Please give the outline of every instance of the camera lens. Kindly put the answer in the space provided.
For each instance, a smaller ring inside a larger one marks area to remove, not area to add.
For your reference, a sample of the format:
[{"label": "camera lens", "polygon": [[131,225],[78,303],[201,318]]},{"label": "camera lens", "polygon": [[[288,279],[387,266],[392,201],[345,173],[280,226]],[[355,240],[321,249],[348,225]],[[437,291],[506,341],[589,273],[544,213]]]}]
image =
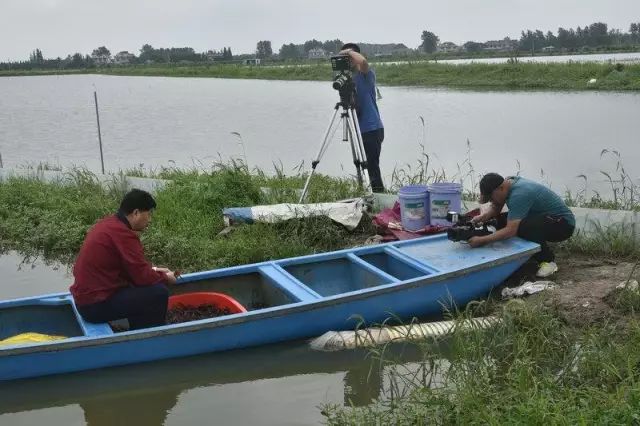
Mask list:
[{"label": "camera lens", "polygon": [[338,90],[342,89],[347,82],[347,78],[344,74],[340,74],[334,79],[332,87],[336,90]]}]

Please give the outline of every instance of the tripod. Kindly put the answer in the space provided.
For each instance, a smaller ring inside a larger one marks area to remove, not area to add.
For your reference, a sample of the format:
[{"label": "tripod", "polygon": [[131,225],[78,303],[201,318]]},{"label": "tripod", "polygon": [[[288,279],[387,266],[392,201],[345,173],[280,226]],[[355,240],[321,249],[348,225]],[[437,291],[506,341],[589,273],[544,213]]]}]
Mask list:
[{"label": "tripod", "polygon": [[360,188],[364,187],[364,179],[369,177],[363,172],[367,167],[366,157],[358,120],[352,100],[353,93],[341,90],[340,93],[340,102],[336,103],[332,117],[324,135],[320,148],[316,157],[312,162],[312,169],[307,179],[299,201],[299,204],[303,202],[306,196],[311,179],[315,171],[317,166],[324,155],[330,143],[330,135],[338,114],[341,108],[340,118],[343,128],[343,141],[350,143],[351,151],[354,165],[356,169],[358,184]]}]

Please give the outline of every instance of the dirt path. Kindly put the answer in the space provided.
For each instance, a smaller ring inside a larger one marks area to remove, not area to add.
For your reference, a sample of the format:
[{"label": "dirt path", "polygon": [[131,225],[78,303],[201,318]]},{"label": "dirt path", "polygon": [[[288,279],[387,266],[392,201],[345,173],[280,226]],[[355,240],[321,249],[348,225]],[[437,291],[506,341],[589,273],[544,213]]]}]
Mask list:
[{"label": "dirt path", "polygon": [[[558,255],[557,262],[560,270],[549,279],[557,284],[557,288],[532,296],[531,300],[543,300],[547,304],[556,306],[560,315],[571,325],[582,326],[619,316],[607,301],[607,296],[612,293],[617,285],[628,280],[633,269],[634,263],[609,259],[595,259],[566,254]],[[530,261],[507,281],[508,286],[516,286],[525,282],[539,280],[535,275],[537,265]],[[636,268],[633,279],[638,279],[640,275],[640,268]]]}]

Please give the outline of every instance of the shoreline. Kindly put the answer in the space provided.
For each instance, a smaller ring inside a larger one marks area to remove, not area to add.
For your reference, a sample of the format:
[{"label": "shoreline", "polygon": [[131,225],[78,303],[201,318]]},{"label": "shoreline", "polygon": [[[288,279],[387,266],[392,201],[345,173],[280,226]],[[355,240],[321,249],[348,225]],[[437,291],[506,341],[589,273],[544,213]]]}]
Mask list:
[{"label": "shoreline", "polygon": [[[409,62],[400,64],[389,64],[377,63],[371,64],[376,71],[378,84],[382,86],[394,86],[480,90],[494,90],[515,91],[519,90],[586,91],[640,91],[640,64],[604,63],[584,62],[552,63],[515,62],[495,64],[480,63],[454,64],[427,62]],[[0,77],[97,74],[119,76],[189,77],[214,78],[278,80],[285,81],[331,81],[332,73],[330,66],[323,63],[304,66],[284,65],[278,66],[206,65],[148,65],[76,70],[58,70],[0,71]]]}]

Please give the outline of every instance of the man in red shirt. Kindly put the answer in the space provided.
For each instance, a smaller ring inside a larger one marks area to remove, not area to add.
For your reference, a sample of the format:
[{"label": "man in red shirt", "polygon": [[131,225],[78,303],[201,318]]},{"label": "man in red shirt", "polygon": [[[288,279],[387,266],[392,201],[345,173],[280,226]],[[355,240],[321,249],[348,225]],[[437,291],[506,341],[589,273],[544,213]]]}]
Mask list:
[{"label": "man in red shirt", "polygon": [[156,326],[165,324],[169,292],[166,285],[176,284],[175,274],[167,268],[155,268],[146,258],[138,234],[150,224],[152,211],[156,206],[155,199],[148,193],[138,189],[133,189],[125,195],[117,213],[102,219],[89,230],[80,251],[73,269],[74,283],[70,288],[78,311],[86,321],[100,323],[127,318],[131,329],[137,329]]}]

